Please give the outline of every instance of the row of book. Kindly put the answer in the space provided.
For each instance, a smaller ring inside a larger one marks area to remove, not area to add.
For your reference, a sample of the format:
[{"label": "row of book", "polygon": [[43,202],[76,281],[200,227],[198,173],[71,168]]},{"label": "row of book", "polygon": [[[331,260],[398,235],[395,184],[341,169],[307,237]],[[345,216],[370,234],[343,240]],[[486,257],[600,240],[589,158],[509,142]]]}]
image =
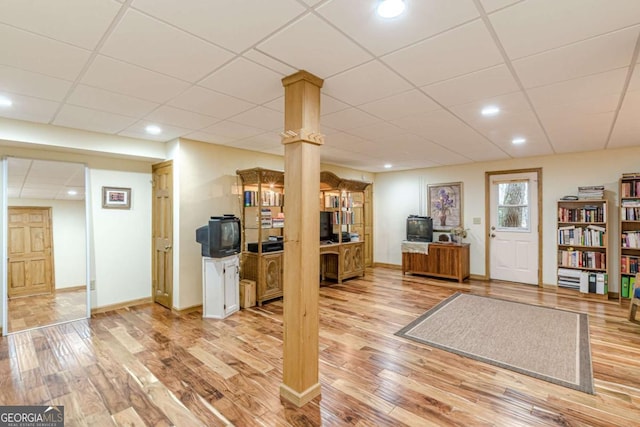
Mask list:
[{"label": "row of book", "polygon": [[279,213],[273,218],[271,209],[267,208],[262,208],[260,215],[260,225],[262,229],[271,228],[284,228],[284,213]]},{"label": "row of book", "polygon": [[325,195],[324,206],[326,208],[349,208],[353,207],[353,199],[350,195],[345,197],[334,195]]},{"label": "row of book", "polygon": [[586,223],[593,222],[603,223],[606,222],[606,210],[599,206],[593,206],[589,205],[581,208],[572,208],[558,207],[558,222],[584,222]]},{"label": "row of book", "polygon": [[621,233],[621,246],[624,248],[640,248],[640,231],[626,231]]},{"label": "row of book", "polygon": [[631,221],[640,220],[640,206],[636,207],[625,207],[624,204],[620,211],[621,215],[620,219],[623,221]]},{"label": "row of book", "polygon": [[608,276],[606,273],[598,272],[589,272],[562,268],[558,268],[558,286],[578,290],[582,293],[590,293],[603,295],[608,294]]},{"label": "row of book", "polygon": [[284,194],[277,192],[268,190],[266,191],[262,191],[259,195],[258,191],[252,191],[248,190],[244,191],[243,198],[245,207],[258,206],[259,204],[263,206],[283,206],[284,202]]},{"label": "row of book", "polygon": [[621,265],[621,273],[626,274],[634,274],[638,273],[638,257],[629,256],[623,255],[621,258],[620,267]]},{"label": "row of book", "polygon": [[599,185],[597,186],[582,186],[578,187],[578,197],[581,199],[600,200],[604,198],[604,185]]},{"label": "row of book", "polygon": [[622,276],[621,279],[621,297],[624,298],[630,298],[632,290],[634,287],[636,281],[636,277],[634,276]]},{"label": "row of book", "polygon": [[606,238],[606,229],[603,227],[594,225],[590,225],[584,228],[571,225],[571,226],[558,227],[558,244],[563,245],[595,246],[601,247],[605,246]]},{"label": "row of book", "polygon": [[558,250],[558,266],[581,268],[601,269],[606,270],[606,255],[604,252],[569,250]]},{"label": "row of book", "polygon": [[346,211],[337,211],[332,213],[332,217],[331,221],[332,224],[353,225],[355,221],[356,216],[354,212]]},{"label": "row of book", "polygon": [[640,196],[640,180],[636,181],[630,182],[622,182],[621,185],[621,197],[633,197]]}]

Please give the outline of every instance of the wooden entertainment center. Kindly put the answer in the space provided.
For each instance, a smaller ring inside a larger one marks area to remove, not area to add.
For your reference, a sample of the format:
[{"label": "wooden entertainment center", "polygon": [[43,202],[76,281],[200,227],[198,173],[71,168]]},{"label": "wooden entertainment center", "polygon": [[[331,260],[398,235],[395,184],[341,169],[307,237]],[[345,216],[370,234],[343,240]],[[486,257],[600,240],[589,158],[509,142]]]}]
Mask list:
[{"label": "wooden entertainment center", "polygon": [[403,275],[408,273],[431,276],[441,278],[456,279],[459,283],[470,277],[470,268],[469,264],[470,256],[468,243],[447,243],[437,242],[431,243],[413,242],[409,242],[412,248],[405,249],[403,246],[402,259],[402,269]]}]

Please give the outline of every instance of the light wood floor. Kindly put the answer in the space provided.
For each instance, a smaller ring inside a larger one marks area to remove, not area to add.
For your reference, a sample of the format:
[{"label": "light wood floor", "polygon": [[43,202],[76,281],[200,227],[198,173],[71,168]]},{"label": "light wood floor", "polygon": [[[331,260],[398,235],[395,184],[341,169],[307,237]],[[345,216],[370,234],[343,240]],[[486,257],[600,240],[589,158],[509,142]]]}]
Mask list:
[{"label": "light wood floor", "polygon": [[80,289],[75,289],[63,290],[49,294],[14,298],[9,299],[8,304],[8,332],[14,332],[31,328],[85,318],[87,314],[86,288]]},{"label": "light wood floor", "polygon": [[[461,284],[403,275],[397,270],[378,268],[367,271],[366,277],[320,288],[321,339],[320,370],[322,397],[299,409],[280,401],[278,391],[282,376],[282,304],[280,300],[234,314],[226,320],[204,320],[198,312],[178,316],[153,303],[96,315],[91,319],[15,334],[0,340],[0,404],[64,404],[67,425],[105,426],[109,425],[248,426],[430,426],[631,426],[640,424],[640,325],[626,321],[626,309],[613,302],[586,301],[570,291],[552,292],[515,284],[477,282]],[[394,336],[396,331],[456,290],[589,313],[596,395],[586,394],[432,348]]]}]

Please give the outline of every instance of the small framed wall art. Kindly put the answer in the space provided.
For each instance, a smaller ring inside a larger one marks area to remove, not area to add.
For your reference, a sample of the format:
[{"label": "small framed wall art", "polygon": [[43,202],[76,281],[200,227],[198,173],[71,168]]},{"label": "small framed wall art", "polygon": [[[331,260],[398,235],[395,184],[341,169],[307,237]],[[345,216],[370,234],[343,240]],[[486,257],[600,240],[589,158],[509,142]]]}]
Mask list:
[{"label": "small framed wall art", "polygon": [[131,205],[131,188],[113,187],[102,187],[102,207],[106,209],[130,209]]}]

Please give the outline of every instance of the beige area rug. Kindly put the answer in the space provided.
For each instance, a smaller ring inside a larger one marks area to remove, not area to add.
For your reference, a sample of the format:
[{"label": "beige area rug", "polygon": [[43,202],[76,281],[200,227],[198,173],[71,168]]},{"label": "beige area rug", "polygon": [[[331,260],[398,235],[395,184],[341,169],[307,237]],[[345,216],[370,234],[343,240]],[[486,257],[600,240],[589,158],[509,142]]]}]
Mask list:
[{"label": "beige area rug", "polygon": [[395,334],[431,346],[584,392],[594,394],[589,335],[588,314],[574,312],[468,294],[456,293],[435,306]]}]

